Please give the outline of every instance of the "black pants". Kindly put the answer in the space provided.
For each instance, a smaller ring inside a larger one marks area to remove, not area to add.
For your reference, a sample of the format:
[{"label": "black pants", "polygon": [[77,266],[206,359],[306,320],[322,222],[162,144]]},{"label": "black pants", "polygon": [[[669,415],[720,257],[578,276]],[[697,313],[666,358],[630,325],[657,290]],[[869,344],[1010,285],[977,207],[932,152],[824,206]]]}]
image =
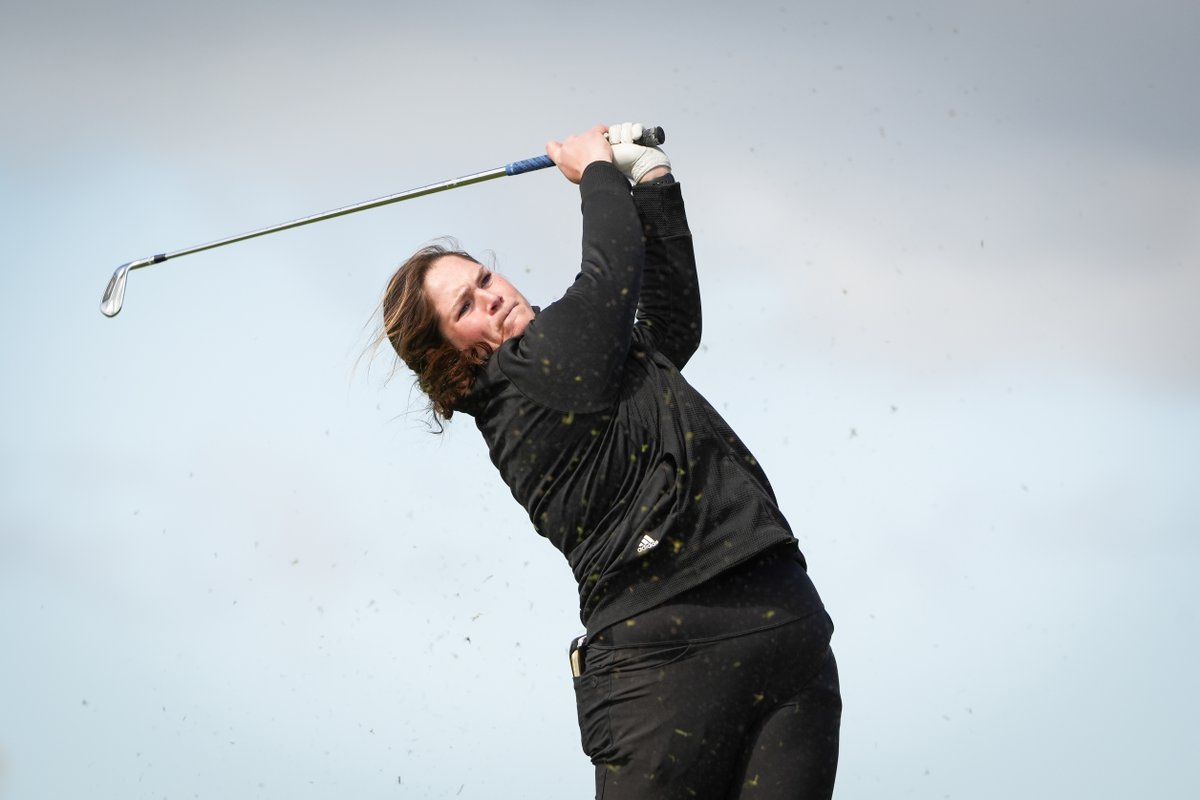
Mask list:
[{"label": "black pants", "polygon": [[582,675],[574,680],[584,749],[596,766],[597,800],[641,799],[732,800],[736,798],[829,798],[832,793],[837,762],[841,704],[836,663],[829,645],[833,627],[799,560],[776,555],[741,568],[671,602],[594,635],[585,650]]}]

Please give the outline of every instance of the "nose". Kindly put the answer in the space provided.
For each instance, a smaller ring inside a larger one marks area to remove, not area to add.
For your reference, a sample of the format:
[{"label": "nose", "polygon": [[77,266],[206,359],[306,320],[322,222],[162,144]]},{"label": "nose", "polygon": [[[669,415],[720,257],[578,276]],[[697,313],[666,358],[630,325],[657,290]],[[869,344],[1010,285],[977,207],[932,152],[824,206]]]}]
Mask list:
[{"label": "nose", "polygon": [[481,289],[480,301],[483,302],[489,313],[493,315],[499,312],[504,304],[504,299],[502,295],[485,289]]}]

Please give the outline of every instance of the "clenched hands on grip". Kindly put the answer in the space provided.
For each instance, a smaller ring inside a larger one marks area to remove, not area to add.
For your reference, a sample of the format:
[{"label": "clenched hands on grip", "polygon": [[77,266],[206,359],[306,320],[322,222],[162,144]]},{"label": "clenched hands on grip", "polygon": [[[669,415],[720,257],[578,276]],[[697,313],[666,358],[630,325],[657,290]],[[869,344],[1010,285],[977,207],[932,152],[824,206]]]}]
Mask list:
[{"label": "clenched hands on grip", "polygon": [[641,125],[626,123],[612,126],[597,125],[583,133],[568,137],[562,142],[553,140],[546,143],[546,153],[570,182],[578,184],[586,167],[597,161],[606,161],[615,164],[625,175],[636,183],[662,176],[670,172],[670,163],[659,148],[647,147],[633,143],[641,133]]},{"label": "clenched hands on grip", "polygon": [[670,163],[666,155],[658,147],[646,146],[638,143],[644,133],[642,124],[632,123],[625,123],[609,127],[607,138],[613,150],[613,161],[620,171],[635,184],[661,176],[670,171]]},{"label": "clenched hands on grip", "polygon": [[608,126],[598,125],[583,133],[567,137],[563,142],[551,140],[546,145],[546,153],[570,182],[578,184],[586,167],[597,161],[613,162],[613,152],[605,136],[608,130]]}]

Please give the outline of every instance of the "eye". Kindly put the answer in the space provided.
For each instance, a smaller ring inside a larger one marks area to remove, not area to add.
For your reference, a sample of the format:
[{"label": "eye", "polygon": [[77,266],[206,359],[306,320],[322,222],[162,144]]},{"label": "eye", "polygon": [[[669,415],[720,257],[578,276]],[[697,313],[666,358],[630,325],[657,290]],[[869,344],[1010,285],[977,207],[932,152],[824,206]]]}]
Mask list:
[{"label": "eye", "polygon": [[486,270],[481,276],[480,285],[484,287],[488,286],[491,282],[492,278],[492,273]]},{"label": "eye", "polygon": [[458,310],[456,318],[462,318],[468,311],[470,307],[470,301],[465,301]]}]

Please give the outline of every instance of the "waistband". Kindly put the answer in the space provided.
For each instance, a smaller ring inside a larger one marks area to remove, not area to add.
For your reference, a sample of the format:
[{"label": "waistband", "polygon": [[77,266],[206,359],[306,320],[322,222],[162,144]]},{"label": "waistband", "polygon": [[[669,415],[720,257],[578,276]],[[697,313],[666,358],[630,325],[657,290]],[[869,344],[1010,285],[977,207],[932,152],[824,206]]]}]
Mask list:
[{"label": "waistband", "polygon": [[736,635],[801,619],[824,609],[821,600],[807,573],[803,558],[793,544],[769,550],[660,605],[603,629],[591,637],[590,643],[601,646],[624,647]]}]

